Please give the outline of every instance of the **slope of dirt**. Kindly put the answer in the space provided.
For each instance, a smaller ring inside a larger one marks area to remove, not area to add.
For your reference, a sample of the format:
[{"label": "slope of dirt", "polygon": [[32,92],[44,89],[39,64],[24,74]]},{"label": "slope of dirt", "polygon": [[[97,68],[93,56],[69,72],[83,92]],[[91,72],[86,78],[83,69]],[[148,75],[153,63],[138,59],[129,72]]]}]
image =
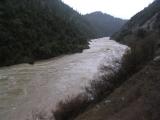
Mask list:
[{"label": "slope of dirt", "polygon": [[94,107],[89,109],[84,113],[77,118],[76,120],[159,120],[160,116],[160,65],[160,60],[156,59],[156,61],[153,61],[142,70],[138,73],[133,76],[121,86],[114,91],[110,96],[106,98],[100,103]]}]

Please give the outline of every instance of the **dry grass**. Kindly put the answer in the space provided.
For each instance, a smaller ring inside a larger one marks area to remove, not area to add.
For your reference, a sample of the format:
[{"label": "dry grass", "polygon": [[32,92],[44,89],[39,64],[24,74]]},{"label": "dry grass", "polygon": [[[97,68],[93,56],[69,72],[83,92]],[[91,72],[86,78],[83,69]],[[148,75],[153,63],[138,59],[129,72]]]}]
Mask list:
[{"label": "dry grass", "polygon": [[69,97],[64,101],[59,102],[55,111],[53,111],[55,119],[58,120],[70,120],[77,116],[80,113],[84,111],[89,104],[90,102],[87,95],[83,94],[79,94],[78,96],[73,97]]}]

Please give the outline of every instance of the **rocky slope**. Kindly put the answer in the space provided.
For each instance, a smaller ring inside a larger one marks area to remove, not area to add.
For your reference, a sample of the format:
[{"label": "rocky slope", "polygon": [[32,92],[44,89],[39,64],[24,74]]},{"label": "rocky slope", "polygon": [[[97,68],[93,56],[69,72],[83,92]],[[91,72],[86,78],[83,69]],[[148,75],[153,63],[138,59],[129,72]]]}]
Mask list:
[{"label": "rocky slope", "polygon": [[[131,35],[138,33],[142,34],[140,35],[144,34],[144,31],[151,32],[159,32],[160,30],[160,0],[155,0],[155,1],[143,10],[138,13],[134,16],[125,24],[121,30],[113,35],[112,38],[118,41],[130,41]],[[144,36],[147,37],[147,34]]]}]

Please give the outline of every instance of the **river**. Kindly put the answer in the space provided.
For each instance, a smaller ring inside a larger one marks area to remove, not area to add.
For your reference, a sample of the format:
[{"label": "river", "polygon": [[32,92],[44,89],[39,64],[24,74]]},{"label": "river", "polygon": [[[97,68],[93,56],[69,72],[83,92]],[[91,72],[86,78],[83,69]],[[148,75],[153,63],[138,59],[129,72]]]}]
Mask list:
[{"label": "river", "polygon": [[98,76],[99,70],[102,65],[114,66],[115,61],[120,61],[127,48],[127,47],[105,37],[106,38],[102,38],[96,39],[90,41],[90,49],[85,49],[82,53],[78,53],[69,55],[66,55],[47,60],[37,62],[33,65],[25,64],[21,64],[8,67],[4,67],[0,68],[0,120],[26,120],[26,118],[29,118],[33,111],[40,110],[48,111],[49,110],[54,109],[57,102],[64,99],[69,96],[75,95],[83,91],[83,87],[87,86],[90,80],[97,76]]}]

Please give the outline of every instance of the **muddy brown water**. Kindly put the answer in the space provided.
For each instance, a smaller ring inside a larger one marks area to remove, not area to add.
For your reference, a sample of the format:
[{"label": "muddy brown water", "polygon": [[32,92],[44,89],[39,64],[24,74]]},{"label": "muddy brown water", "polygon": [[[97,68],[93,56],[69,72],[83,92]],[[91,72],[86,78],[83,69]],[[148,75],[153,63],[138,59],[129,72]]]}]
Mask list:
[{"label": "muddy brown water", "polygon": [[61,100],[69,96],[75,95],[83,91],[83,87],[87,86],[90,80],[91,80],[98,75],[100,66],[104,65],[109,66],[114,66],[115,61],[119,61],[121,59],[127,48],[127,47],[109,39],[108,37],[104,38],[96,39],[90,41],[90,49],[86,49],[81,53],[79,53],[58,57],[48,60],[37,62],[33,65],[25,64],[16,65],[8,67],[4,67],[0,68],[0,120],[26,120],[26,118],[29,118],[33,111],[39,110],[48,111],[55,108],[56,104]]}]

